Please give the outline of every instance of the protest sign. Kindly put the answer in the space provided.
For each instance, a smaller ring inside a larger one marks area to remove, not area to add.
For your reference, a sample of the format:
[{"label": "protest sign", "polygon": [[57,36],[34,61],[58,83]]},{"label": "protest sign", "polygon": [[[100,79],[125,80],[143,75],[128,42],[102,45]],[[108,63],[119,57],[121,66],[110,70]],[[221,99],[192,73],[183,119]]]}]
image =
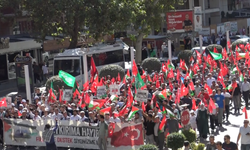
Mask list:
[{"label": "protest sign", "polygon": [[119,85],[115,84],[111,84],[113,85],[109,85],[110,95],[120,95]]},{"label": "protest sign", "polygon": [[106,97],[107,97],[106,90],[106,86],[97,86],[97,98],[102,99]]},{"label": "protest sign", "polygon": [[63,94],[63,100],[66,101],[70,101],[72,97],[72,89],[64,89]]},{"label": "protest sign", "polygon": [[[23,145],[28,146],[36,146],[41,147],[46,145],[43,141],[42,134],[44,131],[44,127],[46,124],[50,124],[52,128],[55,127],[55,120],[43,120],[35,121],[31,120],[13,119],[3,119],[3,125],[4,141],[6,145],[23,146]],[[89,126],[89,124],[85,122],[75,121],[70,121],[62,120],[58,122],[58,127],[56,131],[54,136],[57,147],[75,148],[94,149],[99,149],[98,145],[99,129],[97,124]],[[134,141],[127,137],[127,145],[125,146],[119,145],[119,141],[113,141],[117,145],[111,145],[112,140],[108,139],[109,142],[107,146],[109,150],[117,149],[117,147],[121,146],[123,150],[130,150],[135,148],[131,146],[136,146],[136,144],[129,144]],[[143,137],[140,131],[136,129],[137,135],[137,139],[143,142]],[[136,126],[133,124],[119,124],[119,126],[123,128],[127,126]],[[119,138],[126,138],[122,134]],[[114,133],[118,132],[116,127]],[[139,127],[143,126],[138,126],[138,124],[135,124]],[[131,131],[135,130],[135,129],[131,130]]]},{"label": "protest sign", "polygon": [[7,108],[12,108],[12,98],[10,97],[6,97]]},{"label": "protest sign", "polygon": [[136,95],[136,99],[137,101],[141,101],[146,102],[148,98],[148,90],[142,90],[138,89]]}]

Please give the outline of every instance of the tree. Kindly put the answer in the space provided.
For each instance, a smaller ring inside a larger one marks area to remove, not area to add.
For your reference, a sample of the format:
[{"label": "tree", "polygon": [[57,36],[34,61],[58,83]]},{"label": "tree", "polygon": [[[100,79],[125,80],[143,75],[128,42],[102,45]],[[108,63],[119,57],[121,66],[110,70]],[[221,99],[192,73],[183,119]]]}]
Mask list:
[{"label": "tree", "polygon": [[82,31],[90,36],[94,36],[96,39],[104,35],[113,31],[118,28],[124,28],[128,24],[124,18],[130,13],[127,6],[126,0],[24,0],[23,5],[25,10],[29,11],[29,17],[32,19],[33,23],[32,31],[38,39],[43,41],[45,38],[45,36],[61,36],[70,38],[70,44],[69,48],[75,48],[78,42],[78,38]]},{"label": "tree", "polygon": [[133,0],[133,5],[131,21],[133,27],[137,33],[136,38],[136,61],[137,63],[141,63],[141,55],[142,43],[143,37],[147,35],[153,28],[155,29],[159,29],[162,21],[161,13],[162,14],[174,9],[173,4],[174,4],[176,0]]}]

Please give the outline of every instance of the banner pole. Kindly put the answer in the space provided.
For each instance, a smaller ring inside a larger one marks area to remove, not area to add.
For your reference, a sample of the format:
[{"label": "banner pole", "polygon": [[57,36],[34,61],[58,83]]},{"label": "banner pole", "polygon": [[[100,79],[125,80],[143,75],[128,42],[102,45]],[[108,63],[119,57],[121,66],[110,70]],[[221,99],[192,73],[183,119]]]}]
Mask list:
[{"label": "banner pole", "polygon": [[31,97],[30,81],[29,72],[29,66],[27,65],[24,66],[25,78],[26,92],[26,97],[29,101],[29,105],[30,104],[32,100]]},{"label": "banner pole", "polygon": [[87,55],[85,54],[83,54],[83,63],[84,77],[84,83],[88,81],[88,74],[87,61]]}]

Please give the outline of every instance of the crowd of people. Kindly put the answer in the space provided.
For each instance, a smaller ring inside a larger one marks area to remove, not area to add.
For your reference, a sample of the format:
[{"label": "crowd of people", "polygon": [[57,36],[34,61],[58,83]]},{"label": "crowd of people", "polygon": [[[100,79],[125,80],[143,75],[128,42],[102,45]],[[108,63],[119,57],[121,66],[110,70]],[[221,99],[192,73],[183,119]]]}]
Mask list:
[{"label": "crowd of people", "polygon": [[[223,122],[228,121],[230,114],[230,107],[234,109],[234,114],[239,114],[241,110],[241,105],[245,103],[245,108],[248,109],[248,104],[250,88],[249,79],[250,75],[248,70],[250,58],[238,59],[237,51],[234,53],[231,49],[229,53],[222,53],[223,57],[220,61],[215,61],[210,55],[200,54],[197,51],[197,58],[191,58],[189,68],[186,63],[181,60],[180,64],[175,66],[170,62],[165,63],[160,71],[152,71],[144,70],[139,66],[133,66],[132,74],[128,73],[123,81],[117,80],[108,76],[100,81],[103,85],[107,86],[111,84],[122,84],[119,95],[114,96],[107,93],[106,103],[98,108],[94,108],[89,106],[84,97],[74,96],[70,102],[59,100],[60,94],[59,89],[55,89],[57,100],[51,102],[46,93],[41,93],[40,89],[36,89],[35,94],[34,101],[23,99],[20,95],[15,98],[10,109],[0,108],[0,118],[29,119],[36,121],[49,119],[58,120],[68,120],[86,122],[91,126],[100,124],[100,130],[109,130],[106,128],[110,122],[118,123],[125,123],[130,122],[139,123],[143,123],[145,131],[145,143],[157,145],[161,150],[165,147],[164,140],[167,135],[178,131],[182,128],[180,115],[182,110],[189,110],[190,114],[190,127],[198,133],[200,142],[204,142],[208,137],[210,142],[207,146],[207,150],[221,149],[230,150],[234,150],[238,149],[239,139],[241,139],[241,150],[250,150],[250,132],[249,121],[246,119],[239,132],[237,143],[230,142],[230,135],[226,135],[223,142],[216,142],[213,134],[223,126]],[[148,90],[148,97],[144,102],[134,99],[138,85],[135,77],[138,72],[143,82],[139,88],[144,90]],[[90,97],[96,97],[96,87],[92,88],[97,84],[91,83],[82,92],[87,94]],[[104,134],[99,144],[100,149],[107,149],[105,140],[108,135]],[[132,107],[139,109],[133,116],[129,116]],[[159,129],[162,121],[166,122],[163,129]],[[188,149],[190,144],[185,141],[184,146]],[[103,113],[103,108],[111,108]],[[244,48],[239,51],[248,51]],[[243,98],[245,102],[240,101]],[[3,135],[2,129],[0,134]],[[132,103],[128,102],[132,99]],[[211,134],[209,129],[211,127]]]}]

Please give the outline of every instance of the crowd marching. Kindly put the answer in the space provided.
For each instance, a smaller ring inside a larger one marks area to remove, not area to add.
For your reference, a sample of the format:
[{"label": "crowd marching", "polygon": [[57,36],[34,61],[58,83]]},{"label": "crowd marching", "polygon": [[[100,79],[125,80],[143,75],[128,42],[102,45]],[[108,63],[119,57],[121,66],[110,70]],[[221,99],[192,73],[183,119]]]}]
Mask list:
[{"label": "crowd marching", "polygon": [[[189,110],[190,114],[190,127],[196,131],[201,142],[209,137],[210,143],[206,145],[208,150],[222,149],[229,150],[236,150],[239,145],[238,141],[241,137],[241,150],[250,150],[250,140],[249,136],[250,130],[248,126],[249,122],[246,117],[244,124],[240,129],[238,139],[235,143],[230,141],[230,135],[226,135],[223,142],[215,142],[212,133],[222,126],[224,121],[228,121],[230,114],[230,107],[233,108],[234,114],[239,114],[242,110],[242,104],[246,104],[243,108],[244,113],[248,108],[248,103],[250,88],[250,69],[250,60],[249,56],[250,46],[248,43],[245,47],[241,45],[228,52],[224,49],[220,58],[216,58],[213,54],[218,53],[215,47],[212,55],[207,52],[201,54],[196,51],[196,55],[190,58],[190,64],[180,59],[179,65],[173,65],[170,61],[163,63],[161,71],[152,71],[144,70],[133,62],[132,73],[128,72],[122,80],[119,75],[115,79],[108,76],[99,81],[96,69],[92,67],[91,73],[92,77],[91,81],[84,84],[82,91],[78,89],[78,84],[74,90],[73,97],[71,102],[62,100],[62,87],[59,89],[50,89],[48,97],[46,93],[41,93],[38,88],[35,92],[34,102],[30,102],[18,95],[12,104],[12,108],[7,109],[0,107],[0,117],[5,118],[40,120],[52,119],[55,120],[68,120],[85,122],[92,126],[99,124],[100,131],[99,144],[100,149],[107,149],[106,144],[106,138],[109,136],[108,127],[110,123],[125,123],[130,122],[139,123],[143,123],[145,131],[145,143],[157,145],[161,150],[165,147],[164,140],[167,135],[178,131],[182,128],[180,114],[182,110]],[[107,86],[107,97],[102,99],[95,99],[97,92],[97,86]],[[143,101],[136,101],[136,90],[148,90],[148,98]],[[116,84],[120,85],[120,95],[110,95],[108,88],[110,84]],[[186,150],[190,145],[185,142]],[[47,140],[47,143],[55,141]],[[3,135],[2,129],[0,134]],[[241,100],[243,97],[244,103]],[[209,129],[211,127],[211,134]]]}]

